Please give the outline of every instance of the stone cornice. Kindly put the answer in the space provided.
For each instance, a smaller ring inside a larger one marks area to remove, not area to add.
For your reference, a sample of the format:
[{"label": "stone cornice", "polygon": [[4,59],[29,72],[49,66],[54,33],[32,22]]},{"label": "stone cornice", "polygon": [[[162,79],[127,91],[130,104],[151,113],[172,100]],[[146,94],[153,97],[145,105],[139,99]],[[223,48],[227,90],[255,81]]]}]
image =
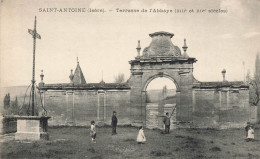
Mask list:
[{"label": "stone cornice", "polygon": [[175,34],[163,31],[159,31],[161,32],[157,32],[149,34],[150,38],[151,37],[159,35],[163,35],[170,36],[171,39],[174,35]]},{"label": "stone cornice", "polygon": [[103,84],[97,83],[89,83],[87,84],[54,84],[45,84],[42,86],[38,87],[39,90],[100,90],[98,89],[107,90],[117,89],[120,90],[128,90],[130,89],[130,85],[129,87],[128,83],[107,83]]},{"label": "stone cornice", "polygon": [[155,58],[137,58],[134,60],[129,61],[129,62],[131,65],[134,64],[152,63],[194,63],[198,60],[195,58],[190,57],[188,58],[184,58],[178,57],[180,58],[172,57],[157,57]]},{"label": "stone cornice", "polygon": [[210,89],[215,88],[215,89],[227,87],[232,88],[249,88],[249,85],[244,84],[243,81],[234,81],[228,82],[230,81],[226,81],[224,82],[200,82],[193,86],[193,88],[204,89]]}]

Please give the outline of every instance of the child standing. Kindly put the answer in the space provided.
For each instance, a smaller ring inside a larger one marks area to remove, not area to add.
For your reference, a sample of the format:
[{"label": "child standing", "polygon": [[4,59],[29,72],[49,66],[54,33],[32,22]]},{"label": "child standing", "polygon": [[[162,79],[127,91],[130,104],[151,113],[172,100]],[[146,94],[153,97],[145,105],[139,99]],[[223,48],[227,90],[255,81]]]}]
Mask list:
[{"label": "child standing", "polygon": [[247,122],[247,124],[245,128],[246,134],[246,138],[248,135],[248,131],[250,126],[251,126],[250,122]]},{"label": "child standing", "polygon": [[143,130],[143,126],[140,126],[139,128],[139,132],[137,138],[138,145],[139,144],[144,144],[146,140]]},{"label": "child standing", "polygon": [[90,133],[91,139],[93,143],[96,143],[96,134],[95,125],[95,121],[91,121]]},{"label": "child standing", "polygon": [[248,132],[247,141],[253,141],[254,139],[254,130],[252,126],[250,126]]}]

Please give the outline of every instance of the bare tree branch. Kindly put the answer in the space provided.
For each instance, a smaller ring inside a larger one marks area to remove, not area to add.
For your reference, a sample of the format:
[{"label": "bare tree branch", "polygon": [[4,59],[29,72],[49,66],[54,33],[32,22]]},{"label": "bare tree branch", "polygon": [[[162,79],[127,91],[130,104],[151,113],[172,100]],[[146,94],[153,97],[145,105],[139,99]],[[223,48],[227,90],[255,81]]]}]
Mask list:
[{"label": "bare tree branch", "polygon": [[125,81],[125,75],[123,73],[120,73],[116,76],[114,76],[114,82],[117,83],[124,83]]}]

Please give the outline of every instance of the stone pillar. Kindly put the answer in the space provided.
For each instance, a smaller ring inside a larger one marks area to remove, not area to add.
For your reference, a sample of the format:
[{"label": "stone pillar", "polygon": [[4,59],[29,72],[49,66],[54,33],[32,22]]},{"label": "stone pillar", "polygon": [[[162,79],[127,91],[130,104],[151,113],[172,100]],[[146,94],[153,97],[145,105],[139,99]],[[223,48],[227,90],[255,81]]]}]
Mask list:
[{"label": "stone pillar", "polygon": [[75,124],[74,121],[75,123],[74,110],[74,92],[72,91],[66,91],[66,107],[67,107],[66,111],[67,109],[66,114],[66,124],[71,125]]},{"label": "stone pillar", "polygon": [[220,115],[222,104],[222,93],[220,89],[219,94],[219,123],[221,120],[221,115]]},{"label": "stone pillar", "polygon": [[97,99],[98,97],[97,102],[98,102],[97,105],[97,120],[100,121],[104,121],[105,117],[105,91],[103,90],[98,90],[97,95]]},{"label": "stone pillar", "polygon": [[104,121],[106,121],[106,91],[104,91]]},{"label": "stone pillar", "polygon": [[97,90],[97,121],[99,121],[99,109],[100,105],[99,98],[99,92]]},{"label": "stone pillar", "polygon": [[230,89],[228,87],[227,94],[227,109],[229,109],[230,105]]},{"label": "stone pillar", "polygon": [[146,91],[142,91],[142,96],[141,109],[141,113],[142,121],[143,125],[146,125]]},{"label": "stone pillar", "polygon": [[196,90],[192,90],[192,107],[193,113],[195,111],[196,101]]},{"label": "stone pillar", "polygon": [[142,108],[142,73],[133,73],[130,81],[131,85],[130,99],[131,105],[131,114],[133,121],[133,125],[142,125],[142,111],[144,111],[140,108]]},{"label": "stone pillar", "polygon": [[66,124],[68,124],[69,120],[69,102],[68,93],[66,90]]},{"label": "stone pillar", "polygon": [[180,81],[178,82],[180,87],[180,94],[179,98],[180,100],[180,104],[178,107],[176,117],[177,121],[180,122],[179,127],[183,127],[185,128],[190,127],[193,119],[192,115],[193,107],[192,94],[193,78],[191,75],[191,73],[187,73],[185,74],[181,74],[180,77]]},{"label": "stone pillar", "polygon": [[[45,105],[45,91],[44,90],[40,90],[40,99],[41,97],[40,101],[41,103],[39,104],[43,106],[42,107],[46,110]],[[41,115],[45,112],[44,111],[43,109],[41,110],[39,109],[38,111],[40,116]],[[41,113],[39,112],[41,111]]]},{"label": "stone pillar", "polygon": [[75,118],[75,91],[73,91],[72,97],[73,95],[72,99],[73,97],[72,108],[72,117],[73,125],[76,125]]},{"label": "stone pillar", "polygon": [[42,91],[41,89],[41,94],[42,100],[41,98],[42,102],[43,108],[45,105],[45,91]]},{"label": "stone pillar", "polygon": [[196,106],[196,90],[192,90],[192,115],[191,113],[192,117],[192,124],[194,122],[193,117],[193,113],[195,112]]},{"label": "stone pillar", "polygon": [[178,118],[177,117],[180,116],[181,112],[180,114],[180,108],[181,110],[180,105],[181,107],[180,95],[180,91],[176,91],[176,111],[175,109],[176,112],[176,118],[178,122]]},{"label": "stone pillar", "polygon": [[190,115],[192,115],[191,110],[192,112],[192,100],[191,98],[192,94],[191,90],[189,93],[188,89],[190,88],[184,88],[186,89],[182,89],[181,93],[180,91],[180,96],[181,104],[179,108],[180,108],[181,113],[179,117],[180,121],[186,122],[190,122],[192,120],[192,116]]}]

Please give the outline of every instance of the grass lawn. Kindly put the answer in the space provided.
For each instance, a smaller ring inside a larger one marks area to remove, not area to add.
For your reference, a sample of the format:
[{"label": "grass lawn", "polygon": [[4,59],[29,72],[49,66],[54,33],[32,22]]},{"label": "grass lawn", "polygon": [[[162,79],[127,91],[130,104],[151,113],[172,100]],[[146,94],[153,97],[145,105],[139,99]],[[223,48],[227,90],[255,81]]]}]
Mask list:
[{"label": "grass lawn", "polygon": [[120,127],[117,129],[118,135],[114,136],[111,136],[111,128],[108,127],[96,128],[97,132],[97,143],[91,143],[90,140],[89,129],[81,127],[49,127],[50,141],[37,141],[35,142],[10,140],[5,142],[1,142],[1,158],[30,158],[34,159],[39,158],[94,158],[98,159],[103,158],[109,158],[113,159],[120,158],[176,158],[180,159],[187,158],[250,158],[260,158],[260,141],[257,140],[260,135],[259,129],[255,129],[255,137],[256,141],[252,142],[245,142],[245,133],[244,129],[213,130],[199,129],[183,129],[171,130],[171,134],[161,134],[159,130],[151,130],[145,129],[144,132],[147,139],[147,143],[142,145],[136,143],[136,137],[139,129],[135,127]]}]

